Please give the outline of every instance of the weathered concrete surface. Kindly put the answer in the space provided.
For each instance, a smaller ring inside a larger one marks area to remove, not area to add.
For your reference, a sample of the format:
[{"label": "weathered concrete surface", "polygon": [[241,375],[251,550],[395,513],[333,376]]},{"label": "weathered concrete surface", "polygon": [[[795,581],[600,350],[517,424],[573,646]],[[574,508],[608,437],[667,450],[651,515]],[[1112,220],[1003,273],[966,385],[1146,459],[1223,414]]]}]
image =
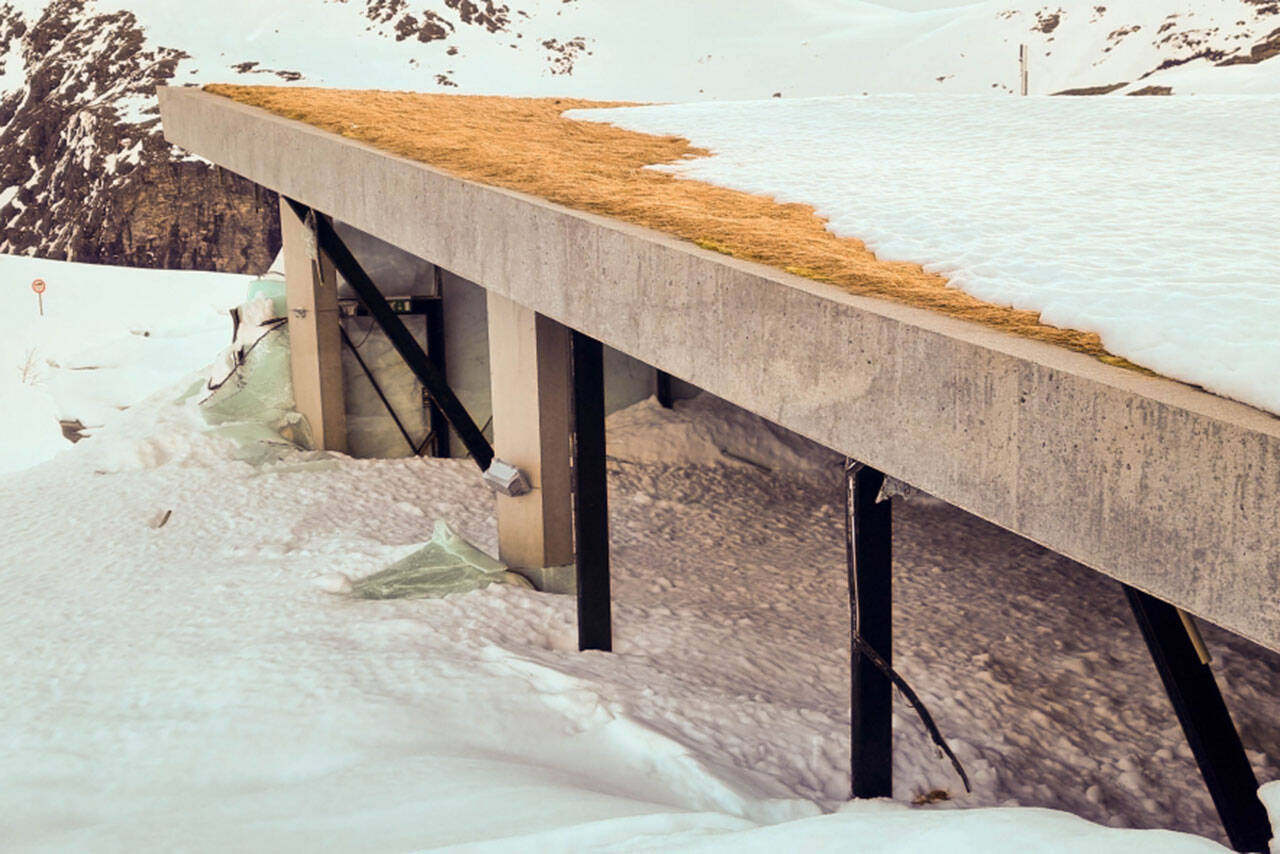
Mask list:
[{"label": "weathered concrete surface", "polygon": [[[481,287],[442,269],[447,376],[452,389],[478,426],[487,423],[491,417],[490,378],[486,293]],[[346,322],[347,329],[410,436],[418,442],[428,434],[427,414],[422,405],[421,385],[385,336],[366,319]],[[344,350],[348,453],[354,456],[384,458],[413,455],[349,349]],[[338,220],[334,226],[352,253],[387,296],[427,296],[436,292],[433,264]],[[611,413],[654,394],[654,369],[611,348],[605,348],[606,412]],[[410,316],[400,318],[425,348],[425,318]],[[454,457],[467,457],[466,448],[452,428],[450,446]],[[344,300],[356,296],[339,274],[338,296]],[[690,390],[675,384],[674,396],[691,396]]]},{"label": "weathered concrete surface", "polygon": [[279,204],[285,266],[289,337],[292,351],[291,372],[295,404],[308,423],[315,448],[343,452],[348,450],[342,343],[339,319],[336,272],[325,258],[312,258],[309,243],[309,229],[282,199]]},{"label": "weathered concrete surface", "polygon": [[923,311],[867,298],[706,251],[667,236],[466,181],[293,121],[197,91],[161,90],[162,116],[170,141],[273,189],[305,202],[810,438],[869,463],[964,509],[1271,647],[1280,650],[1280,419],[1185,386],[1107,366],[1084,356]]},{"label": "weathered concrete surface", "polygon": [[495,456],[523,470],[531,483],[531,492],[517,497],[498,495],[497,500],[499,559],[515,568],[542,568],[572,564],[574,553],[571,454],[571,331],[564,326],[494,292],[488,292],[490,363],[492,367],[493,445]]}]

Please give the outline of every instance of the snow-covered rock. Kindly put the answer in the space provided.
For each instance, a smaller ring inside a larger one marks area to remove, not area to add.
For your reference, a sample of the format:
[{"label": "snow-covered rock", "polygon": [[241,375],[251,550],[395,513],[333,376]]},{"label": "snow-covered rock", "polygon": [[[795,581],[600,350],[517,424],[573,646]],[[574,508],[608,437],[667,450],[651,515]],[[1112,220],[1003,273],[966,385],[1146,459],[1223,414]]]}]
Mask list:
[{"label": "snow-covered rock", "polygon": [[0,5],[0,200],[0,252],[137,266],[239,270],[264,268],[269,261],[268,244],[277,240],[273,199],[239,177],[218,174],[210,165],[187,160],[163,141],[153,90],[171,78],[186,55],[181,49],[155,44],[137,16],[126,7],[75,0],[57,0],[48,4]]}]

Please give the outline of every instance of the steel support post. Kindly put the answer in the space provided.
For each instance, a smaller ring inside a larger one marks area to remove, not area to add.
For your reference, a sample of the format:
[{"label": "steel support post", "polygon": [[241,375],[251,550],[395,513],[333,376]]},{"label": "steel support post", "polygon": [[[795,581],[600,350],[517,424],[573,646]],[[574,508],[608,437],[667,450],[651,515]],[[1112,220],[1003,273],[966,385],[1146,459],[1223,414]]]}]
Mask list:
[{"label": "steel support post", "polygon": [[579,643],[580,650],[611,650],[611,610],[604,390],[603,349],[600,342],[575,330],[572,334],[574,515]]},{"label": "steel support post", "polygon": [[1233,721],[1223,699],[1193,623],[1173,605],[1127,585],[1123,585],[1129,603],[1233,848],[1242,852],[1266,852],[1272,835],[1267,813],[1257,796],[1258,784]]},{"label": "steel support post", "polygon": [[655,383],[656,381],[656,397],[659,404],[666,409],[672,409],[674,404],[672,384],[672,376],[664,371],[660,370],[656,370]]},{"label": "steel support post", "polygon": [[[442,276],[439,267],[434,267],[436,297],[427,303],[425,316],[427,345],[427,355],[440,375],[447,378],[447,370],[445,341],[444,300]],[[429,405],[429,428],[432,439],[431,455],[440,458],[450,457],[450,430],[448,420],[442,410],[433,400]]]},{"label": "steel support post", "polygon": [[854,798],[892,798],[892,682],[860,649],[864,643],[872,648],[891,667],[892,661],[892,524],[891,501],[879,499],[885,477],[884,473],[850,460],[845,465],[846,542],[851,618],[851,748],[851,793]]}]

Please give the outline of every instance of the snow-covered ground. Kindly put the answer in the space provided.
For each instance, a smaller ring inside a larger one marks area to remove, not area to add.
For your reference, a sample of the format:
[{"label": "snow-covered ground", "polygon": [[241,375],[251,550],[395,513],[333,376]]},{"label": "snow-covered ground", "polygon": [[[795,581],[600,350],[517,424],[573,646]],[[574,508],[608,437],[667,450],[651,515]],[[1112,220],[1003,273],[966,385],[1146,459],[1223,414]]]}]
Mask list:
[{"label": "snow-covered ground", "polygon": [[[1055,806],[1110,825],[1170,826],[1216,836],[1213,813],[1116,584],[934,502],[903,502],[896,535],[897,654],[902,670],[930,705],[976,783],[968,797],[905,707],[896,711],[897,803],[843,804],[847,785],[848,639],[838,474],[820,478],[822,455],[805,474],[787,471],[803,445],[763,439],[743,415],[707,399],[665,415],[650,401],[614,419],[611,440],[633,460],[611,462],[617,653],[576,653],[573,600],[506,586],[434,601],[354,601],[321,592],[313,578],[333,571],[360,577],[407,553],[443,517],[484,549],[494,548],[493,501],[468,461],[364,461],[299,454],[259,469],[235,460],[233,444],[207,431],[192,400],[176,404],[186,379],[120,416],[91,439],[29,471],[0,476],[0,511],[6,520],[0,575],[0,847],[14,851],[215,850],[415,850],[471,843],[469,850],[755,850],[1180,852],[1222,850],[1198,837],[1105,828],[1066,814],[1008,806]],[[1219,671],[1263,779],[1277,776],[1280,660],[1211,630]],[[710,444],[751,453],[752,458],[677,465],[661,446]],[[909,807],[906,801],[937,788],[954,798],[935,807]]]},{"label": "snow-covered ground", "polygon": [[[103,426],[120,412],[182,376],[204,367],[231,336],[227,308],[242,302],[249,276],[115,268],[0,255],[0,312],[5,320],[0,342],[0,472],[34,465],[69,447],[57,422],[77,420],[90,429]],[[46,281],[43,317],[31,285],[36,278]]]},{"label": "snow-covered ground", "polygon": [[663,168],[684,177],[814,206],[836,235],[863,239],[881,258],[919,262],[984,301],[1038,311],[1049,325],[1100,333],[1108,350],[1160,373],[1280,414],[1280,198],[1264,190],[1280,172],[1280,98],[1239,96],[1104,99],[875,96],[694,104],[570,112],[571,118],[608,122],[639,132],[681,135],[715,154]]},{"label": "snow-covered ground", "polygon": [[[356,461],[300,453],[255,469],[180,396],[230,336],[224,309],[244,297],[245,278],[115,270],[0,257],[0,515],[0,848],[6,851],[557,850],[752,850],[1181,852],[1222,850],[1204,838],[1118,827],[1166,827],[1220,839],[1219,824],[1116,584],[935,501],[900,501],[895,542],[896,656],[975,780],[967,796],[905,706],[895,712],[897,802],[848,804],[848,623],[838,477],[829,457],[707,398],[667,413],[646,402],[611,419],[616,654],[577,654],[572,600],[505,586],[437,601],[357,602],[323,592],[312,581],[335,571],[361,577],[428,540],[438,517],[493,552],[493,500],[466,461]],[[531,0],[493,29],[473,14],[494,4],[431,3],[451,35],[426,41],[424,3],[90,0],[84,14],[129,9],[146,33],[145,47],[182,49],[174,82],[249,81],[672,100],[873,91],[1008,92],[1016,86],[1016,45],[1032,45],[1032,92],[1093,84],[1174,85],[1176,92],[1280,90],[1279,61],[1219,68],[1211,53],[1252,47],[1273,28],[1271,6],[1239,0],[1041,4],[818,0],[676,3]],[[811,142],[825,127],[808,103],[669,108],[626,115],[673,128],[722,154],[688,167],[759,192],[804,194],[858,234],[1001,291],[1024,256],[974,257],[974,253],[1075,245],[1076,234],[1053,223],[1101,183],[1121,192],[1123,226],[1149,219],[1176,235],[1194,217],[1221,217],[1236,246],[1276,217],[1256,172],[1275,173],[1274,101],[1192,104],[1207,126],[1174,158],[1151,141],[1172,119],[1163,103],[1124,101],[1103,109],[1008,99],[999,107],[875,99],[826,103],[846,146]],[[1280,778],[1280,658],[1207,626],[1217,672],[1261,780]],[[1163,257],[1103,240],[1117,254],[1091,316],[1113,323],[1134,270],[1157,271],[1175,294],[1208,270],[1224,305],[1262,268],[1257,256],[1227,257],[1155,241]],[[804,144],[809,161],[842,158],[839,184],[871,175],[876,232],[867,231],[839,193],[796,180]],[[932,109],[951,158],[982,170],[961,180],[919,154],[924,140],[895,137],[894,109],[916,122]],[[1001,181],[1023,190],[1003,197],[1033,229],[1008,242],[987,220],[945,200],[1000,202]],[[21,90],[43,58],[10,32],[0,90]],[[1247,308],[1255,326],[1213,326],[1236,345],[1275,319],[1274,294],[1258,294]],[[106,40],[67,52],[65,68],[91,67],[120,46]],[[1059,211],[1037,207],[1070,164],[1083,165]],[[127,123],[148,121],[149,98],[109,99]],[[101,426],[74,448],[60,438],[59,417]],[[1159,181],[1177,182],[1160,212],[1138,206]],[[53,4],[10,0],[28,26]],[[973,127],[996,120],[1009,129],[995,147]],[[1048,109],[1064,117],[1051,144],[1038,135]],[[5,210],[18,210],[21,177],[0,189]],[[43,319],[28,285],[48,281]],[[936,789],[947,797],[931,807],[907,805]],[[1057,274],[1097,269],[1074,257]],[[1246,167],[1230,159],[1244,149],[1262,159]],[[903,243],[929,232],[946,245]],[[394,38],[408,14],[418,30]]]}]

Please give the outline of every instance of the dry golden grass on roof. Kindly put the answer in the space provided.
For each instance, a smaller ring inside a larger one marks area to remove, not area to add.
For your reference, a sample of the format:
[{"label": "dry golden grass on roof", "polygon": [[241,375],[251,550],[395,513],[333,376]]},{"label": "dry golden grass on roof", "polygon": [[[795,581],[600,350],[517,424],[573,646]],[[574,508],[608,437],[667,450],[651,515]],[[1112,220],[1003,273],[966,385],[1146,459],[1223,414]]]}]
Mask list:
[{"label": "dry golden grass on roof", "polygon": [[602,124],[571,121],[562,117],[564,110],[623,105],[570,99],[463,96],[310,88],[209,85],[205,90],[428,164],[467,179],[535,195],[571,208],[599,214],[685,238],[703,247],[835,285],[858,294],[894,300],[1084,352],[1117,364],[1124,361],[1105,353],[1098,335],[1041,324],[1037,313],[988,304],[948,285],[945,279],[911,263],[881,261],[858,240],[835,237],[809,205],[779,203],[771,199],[643,168],[709,154],[681,138],[646,135]]}]

